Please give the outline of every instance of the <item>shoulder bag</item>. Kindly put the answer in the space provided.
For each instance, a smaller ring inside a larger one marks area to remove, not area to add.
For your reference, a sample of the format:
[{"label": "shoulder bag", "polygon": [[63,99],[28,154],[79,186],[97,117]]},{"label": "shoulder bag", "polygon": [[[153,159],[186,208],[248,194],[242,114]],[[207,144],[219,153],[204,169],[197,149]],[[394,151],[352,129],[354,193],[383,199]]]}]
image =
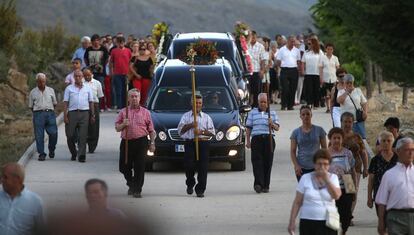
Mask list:
[{"label": "shoulder bag", "polygon": [[366,120],[363,117],[363,111],[362,109],[358,109],[355,104],[355,103],[352,98],[350,94],[348,94],[348,95],[352,102],[354,106],[356,111],[355,114],[356,118],[355,116],[357,122],[363,122]]},{"label": "shoulder bag", "polygon": [[336,231],[339,231],[341,226],[340,225],[340,216],[339,214],[336,206],[330,207],[328,208],[325,203],[321,193],[321,189],[318,189],[319,194],[321,198],[323,204],[326,210],[326,221],[325,225],[330,228]]}]

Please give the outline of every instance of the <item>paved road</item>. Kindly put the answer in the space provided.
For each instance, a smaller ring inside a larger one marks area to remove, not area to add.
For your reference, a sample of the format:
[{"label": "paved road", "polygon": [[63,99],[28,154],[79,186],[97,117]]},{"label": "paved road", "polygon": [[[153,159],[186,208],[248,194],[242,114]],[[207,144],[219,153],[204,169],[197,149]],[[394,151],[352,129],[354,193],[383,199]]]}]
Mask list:
[{"label": "paved road", "polygon": [[[116,113],[104,113],[101,117],[101,137],[96,153],[87,155],[87,163],[70,162],[70,154],[67,148],[63,125],[59,127],[59,139],[55,159],[42,162],[38,162],[36,157],[31,160],[27,167],[27,174],[26,185],[42,196],[48,209],[65,206],[69,206],[75,203],[84,203],[83,184],[88,178],[97,177],[106,180],[109,185],[111,201],[118,206],[140,213],[143,218],[152,218],[155,226],[164,230],[166,234],[182,235],[191,234],[235,234],[239,235],[262,234],[287,234],[286,230],[291,204],[295,194],[296,181],[289,157],[289,137],[292,130],[298,126],[300,122],[298,110],[278,112],[281,124],[281,129],[276,138],[276,148],[270,194],[256,194],[252,189],[253,178],[250,160],[250,151],[247,151],[247,169],[243,172],[231,172],[228,165],[224,163],[212,164],[208,179],[208,184],[205,198],[200,199],[193,196],[187,196],[185,192],[184,174],[173,167],[165,164],[156,166],[158,170],[146,174],[145,184],[143,190],[143,198],[137,199],[126,196],[127,187],[121,174],[117,171],[118,157],[119,134],[115,132],[113,125]],[[366,207],[366,180],[362,180],[360,196],[355,214],[355,226],[350,228],[348,234],[376,234],[376,213]],[[321,110],[314,111],[313,123],[324,127],[327,132],[331,124],[330,117]],[[280,108],[275,106],[276,110]]]}]

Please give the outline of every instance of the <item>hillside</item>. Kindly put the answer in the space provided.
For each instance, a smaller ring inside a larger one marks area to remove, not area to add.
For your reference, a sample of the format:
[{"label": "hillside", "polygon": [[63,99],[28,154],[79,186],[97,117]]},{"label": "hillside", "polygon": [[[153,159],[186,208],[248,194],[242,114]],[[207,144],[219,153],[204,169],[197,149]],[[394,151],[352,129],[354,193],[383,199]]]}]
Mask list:
[{"label": "hillside", "polygon": [[38,29],[61,22],[69,32],[79,35],[89,35],[95,32],[101,34],[122,32],[129,34],[145,35],[149,32],[154,24],[160,21],[165,21],[170,24],[172,32],[211,31],[232,31],[235,20],[241,20],[247,22],[252,28],[261,33],[272,37],[277,33],[289,34],[303,32],[312,27],[312,21],[308,9],[317,0],[214,0],[208,1],[186,0],[119,0],[115,1],[93,0],[17,0],[18,15],[24,20],[26,26]]}]

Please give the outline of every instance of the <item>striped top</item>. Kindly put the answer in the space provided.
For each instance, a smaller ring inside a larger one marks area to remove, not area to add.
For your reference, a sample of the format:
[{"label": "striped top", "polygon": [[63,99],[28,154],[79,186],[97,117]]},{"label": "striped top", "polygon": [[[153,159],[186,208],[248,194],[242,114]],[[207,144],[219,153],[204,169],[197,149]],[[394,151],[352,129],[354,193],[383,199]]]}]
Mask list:
[{"label": "striped top", "polygon": [[[246,123],[246,127],[250,129],[251,129],[251,135],[252,137],[257,135],[268,134],[269,134],[268,116],[268,112],[260,112],[258,108],[254,108],[251,112],[249,112]],[[270,113],[271,119],[272,119],[274,124],[280,125],[279,123],[279,119],[275,111],[271,111]]]},{"label": "striped top", "polygon": [[[190,110],[183,115],[178,125],[177,129],[179,134],[180,134],[181,138],[188,140],[194,139],[194,128],[189,129],[188,131],[182,134],[181,133],[182,128],[187,124],[193,123],[194,119],[193,112]],[[200,111],[197,118],[198,129],[202,131],[208,131],[215,135],[215,130],[213,122],[210,116],[204,112]],[[208,137],[200,134],[199,136],[199,137],[204,138]]]}]

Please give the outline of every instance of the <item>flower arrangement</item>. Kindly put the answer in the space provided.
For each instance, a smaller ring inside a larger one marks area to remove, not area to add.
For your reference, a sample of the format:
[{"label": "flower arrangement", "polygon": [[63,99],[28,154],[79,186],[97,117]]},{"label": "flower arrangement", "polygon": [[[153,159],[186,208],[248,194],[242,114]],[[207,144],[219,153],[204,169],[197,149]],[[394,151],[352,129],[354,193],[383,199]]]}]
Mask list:
[{"label": "flower arrangement", "polygon": [[198,40],[198,41],[187,46],[184,57],[183,55],[182,58],[183,62],[184,60],[187,64],[202,65],[210,65],[215,63],[217,58],[218,58],[218,51],[217,51],[215,43],[211,42],[212,41],[202,40]]},{"label": "flower arrangement", "polygon": [[235,25],[235,33],[234,33],[237,39],[238,38],[241,36],[247,37],[246,36],[248,35],[249,31],[249,26],[247,24],[240,21],[237,21]]},{"label": "flower arrangement", "polygon": [[160,41],[162,37],[163,36],[167,34],[168,34],[169,28],[169,27],[166,22],[161,22],[154,25],[152,31],[152,36],[154,40],[155,40],[157,45],[160,44],[161,44]]}]

